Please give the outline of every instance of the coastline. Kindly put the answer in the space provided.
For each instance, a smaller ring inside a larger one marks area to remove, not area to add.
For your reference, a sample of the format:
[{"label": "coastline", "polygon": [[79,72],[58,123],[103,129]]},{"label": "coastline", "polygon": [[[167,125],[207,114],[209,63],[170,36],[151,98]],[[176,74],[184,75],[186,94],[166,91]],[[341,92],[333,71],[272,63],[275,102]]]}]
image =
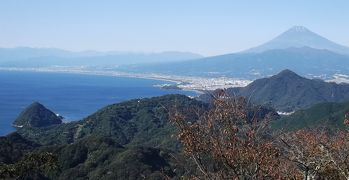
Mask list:
[{"label": "coastline", "polygon": [[6,68],[0,67],[0,71],[8,71],[27,72],[31,72],[50,73],[57,73],[72,74],[91,75],[103,76],[114,77],[126,77],[135,78],[146,79],[155,80],[166,81],[175,83],[179,83],[181,82],[177,81],[170,79],[158,78],[154,77],[144,76],[133,75],[125,73],[115,74],[116,72],[100,71],[79,70],[74,70],[72,69],[68,70],[56,69],[36,68]]},{"label": "coastline", "polygon": [[0,111],[0,134],[3,135],[10,133],[21,127],[14,125],[13,122],[24,109],[30,104],[35,101],[42,103],[54,112],[62,115],[66,118],[65,121],[78,121],[96,112],[100,109],[109,105],[128,101],[134,99],[140,99],[161,96],[167,94],[182,94],[192,98],[199,95],[192,91],[170,90],[168,91],[152,86],[157,84],[168,83],[170,82],[149,80],[134,78],[115,77],[98,75],[86,74],[81,75],[76,73],[75,74],[50,72],[45,73],[29,71],[14,71],[2,70],[0,76],[2,80]]},{"label": "coastline", "polygon": [[[173,75],[169,75],[150,73],[131,73],[119,71],[101,70],[95,70],[87,69],[83,67],[64,67],[58,66],[54,67],[34,68],[0,67],[0,71],[36,72],[47,73],[61,73],[72,74],[93,75],[115,77],[123,77],[144,79],[157,80],[161,81],[175,83],[170,85],[174,88],[186,91],[192,91],[201,94],[205,93],[205,92],[217,89],[223,89],[233,87],[242,87],[247,85],[252,81],[224,77],[216,78],[203,77],[181,76]],[[158,84],[157,87],[167,89],[164,87],[170,84]]]}]

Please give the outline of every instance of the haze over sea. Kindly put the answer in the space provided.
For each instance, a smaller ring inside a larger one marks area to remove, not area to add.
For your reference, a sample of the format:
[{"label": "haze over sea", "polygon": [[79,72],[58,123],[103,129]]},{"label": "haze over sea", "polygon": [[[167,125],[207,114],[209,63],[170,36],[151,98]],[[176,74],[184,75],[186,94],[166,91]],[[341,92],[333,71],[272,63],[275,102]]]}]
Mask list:
[{"label": "haze over sea", "polygon": [[140,98],[164,95],[165,94],[176,94],[195,95],[195,92],[176,90],[163,90],[153,85],[168,83],[163,81],[136,78],[114,77],[91,75],[69,74],[55,73],[22,72],[6,71],[0,71],[0,135],[5,135],[15,130],[11,125],[20,112],[33,102],[37,101],[41,103],[51,110],[65,117],[65,121],[79,120],[87,116],[101,108],[107,105],[136,98]]}]

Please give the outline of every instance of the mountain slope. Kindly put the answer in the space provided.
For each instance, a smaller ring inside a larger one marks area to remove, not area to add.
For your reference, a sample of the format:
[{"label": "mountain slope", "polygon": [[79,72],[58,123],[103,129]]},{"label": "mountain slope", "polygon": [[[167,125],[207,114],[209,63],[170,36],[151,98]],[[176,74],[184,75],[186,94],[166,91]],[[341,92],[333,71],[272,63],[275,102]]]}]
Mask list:
[{"label": "mountain slope", "polygon": [[[131,147],[121,146],[109,137],[91,136],[81,139],[71,144],[46,146],[41,146],[33,143],[25,139],[15,132],[5,137],[0,137],[0,177],[6,179],[7,176],[19,176],[15,174],[18,174],[36,177],[37,178],[22,178],[26,179],[115,179],[138,179],[142,178],[153,179],[162,179],[165,175],[171,177],[178,175],[182,171],[172,171],[176,168],[172,152],[167,150],[157,148],[145,147]],[[53,162],[57,167],[59,173],[55,173],[54,167],[44,174],[34,171],[28,171],[28,168],[22,168],[28,166],[35,166],[35,161],[40,162],[46,161],[40,157],[45,158],[44,154],[51,154],[54,158]],[[11,173],[4,171],[4,169],[10,169]],[[37,177],[37,173],[40,173],[40,178]]]},{"label": "mountain slope", "polygon": [[54,113],[45,107],[41,104],[37,102],[34,102],[24,110],[14,122],[13,124],[18,127],[22,127],[26,126],[31,127],[42,127],[60,124],[62,123],[62,117],[58,116]]},{"label": "mountain slope", "polygon": [[284,111],[288,112],[311,106],[320,102],[335,102],[347,100],[349,99],[349,84],[342,84],[328,83],[321,80],[313,80],[304,78],[289,70],[284,70],[278,74],[268,78],[259,79],[254,81],[246,87],[240,88],[232,88],[228,89],[229,93],[237,95],[244,96],[248,98],[253,102],[259,104],[271,104],[275,108],[280,111]]},{"label": "mountain slope", "polygon": [[[166,95],[158,97],[132,100],[107,106],[101,109],[95,113],[79,121],[41,128],[33,127],[26,127],[18,129],[18,133],[36,143],[46,145],[74,143],[80,139],[92,136],[104,136],[112,138],[115,142],[121,145],[136,146],[143,146],[158,147],[175,150],[179,147],[178,141],[172,135],[176,133],[176,128],[169,121],[169,111],[177,111],[182,112],[194,122],[197,118],[197,112],[203,112],[208,109],[208,104],[195,100],[183,95]],[[250,112],[251,116],[259,116],[262,118],[268,115],[276,115],[274,109],[257,106],[250,106]]]},{"label": "mountain slope", "polygon": [[0,164],[3,163],[14,163],[14,162],[19,160],[24,154],[35,149],[35,148],[39,147],[39,145],[28,140],[22,137],[22,136],[15,132],[3,137],[0,137]]},{"label": "mountain slope", "polygon": [[349,48],[335,43],[303,27],[296,26],[292,28],[266,43],[260,46],[238,53],[227,54],[203,58],[195,60],[178,63],[171,63],[157,64],[138,66],[124,67],[124,70],[132,70],[137,72],[141,71],[148,72],[152,72],[181,75],[204,76],[228,76],[253,80],[259,78],[274,74],[284,69],[291,69],[304,76],[324,76],[324,78],[331,78],[335,73],[349,74]]},{"label": "mountain slope", "polygon": [[283,117],[277,121],[273,122],[273,127],[279,129],[291,130],[295,130],[303,128],[308,128],[325,127],[330,129],[343,128],[345,127],[344,122],[345,115],[349,113],[349,102],[338,103],[329,102],[317,104],[309,108],[302,110],[297,111],[291,115]]},{"label": "mountain slope", "polygon": [[183,95],[165,95],[165,96],[150,98],[131,100],[129,101],[111,105],[101,109],[95,113],[82,120],[50,127],[42,128],[31,127],[21,128],[18,131],[21,135],[41,144],[61,144],[72,143],[80,139],[90,136],[106,136],[111,137],[118,143],[122,145],[127,144],[131,144],[135,145],[139,144],[153,146],[177,148],[176,139],[171,137],[175,129],[168,121],[168,110],[172,110],[175,106],[179,110],[191,113],[190,110],[206,108],[206,105],[200,102]]},{"label": "mountain slope", "polygon": [[[170,74],[201,76],[228,76],[249,79],[255,79],[278,73],[284,69],[291,69],[302,75],[312,75],[330,77],[334,74],[338,73],[349,74],[349,56],[342,55],[331,52],[327,50],[322,50],[305,47],[297,48],[279,49],[271,50],[260,53],[230,54],[204,58],[199,60],[188,61],[180,63],[155,64],[146,66],[133,67],[135,71],[154,72]],[[132,68],[128,68],[129,71]]]},{"label": "mountain slope", "polygon": [[295,26],[281,34],[275,38],[259,46],[250,49],[244,52],[249,53],[253,52],[256,53],[263,52],[268,50],[277,49],[284,49],[294,47],[309,47],[317,49],[325,49],[336,53],[345,54],[349,54],[349,48],[338,44],[331,41],[313,32],[302,26]]},{"label": "mountain slope", "polygon": [[169,151],[156,148],[146,147],[128,147],[117,144],[113,139],[107,137],[89,136],[91,137],[84,138],[72,144],[48,146],[40,148],[40,151],[46,151],[51,152],[57,155],[61,171],[55,179],[77,179],[81,178],[86,179],[139,179],[142,177],[145,179],[162,179],[163,176],[175,176],[173,170],[176,167],[171,167],[174,163]]},{"label": "mountain slope", "polygon": [[[188,122],[197,120],[197,115],[205,112],[209,109],[209,105],[183,95],[166,95],[160,97],[137,99],[107,106],[82,120],[53,126],[39,127],[26,126],[17,130],[20,136],[42,145],[31,152],[40,154],[50,152],[57,158],[60,170],[52,179],[163,179],[167,177],[178,179],[182,175],[192,170],[192,164],[184,163],[183,156],[178,150],[182,147],[175,136],[176,132],[176,126],[169,122],[169,111],[180,111],[188,118]],[[257,106],[249,108],[248,115],[251,118],[262,117],[273,117],[277,113],[272,109]],[[15,163],[21,163],[20,160]]]}]

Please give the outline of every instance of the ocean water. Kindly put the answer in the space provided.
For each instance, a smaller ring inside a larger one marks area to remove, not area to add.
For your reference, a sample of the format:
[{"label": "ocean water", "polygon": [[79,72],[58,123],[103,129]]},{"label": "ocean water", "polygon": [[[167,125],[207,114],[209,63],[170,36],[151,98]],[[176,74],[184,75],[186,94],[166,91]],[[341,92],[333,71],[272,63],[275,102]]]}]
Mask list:
[{"label": "ocean water", "polygon": [[165,90],[153,86],[157,84],[169,83],[164,81],[134,78],[114,77],[91,75],[69,74],[58,73],[24,72],[0,71],[0,135],[5,135],[15,130],[11,125],[18,115],[29,105],[34,101],[38,101],[54,112],[64,116],[66,121],[70,121],[79,120],[87,116],[101,108],[107,105],[136,98],[140,98],[158,96],[166,94],[176,94],[195,95],[195,92],[176,90]]}]

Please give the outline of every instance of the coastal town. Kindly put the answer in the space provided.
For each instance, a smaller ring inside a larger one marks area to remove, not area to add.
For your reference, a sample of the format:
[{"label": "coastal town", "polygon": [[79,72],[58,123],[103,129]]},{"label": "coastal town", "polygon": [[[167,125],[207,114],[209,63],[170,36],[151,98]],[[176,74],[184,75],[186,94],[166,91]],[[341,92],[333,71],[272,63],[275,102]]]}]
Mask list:
[{"label": "coastal town", "polygon": [[[0,70],[5,71],[24,71],[33,72],[62,73],[81,74],[96,75],[118,77],[127,77],[132,78],[151,79],[165,82],[154,85],[155,86],[164,89],[178,89],[190,91],[195,91],[201,93],[218,89],[224,89],[234,87],[245,87],[253,81],[251,80],[228,77],[207,77],[171,75],[166,74],[148,73],[139,73],[120,71],[108,69],[99,69],[87,68],[83,66],[52,66],[50,67],[22,68],[14,67],[0,67]],[[349,76],[342,74],[335,74],[329,78],[323,80],[327,82],[333,82],[338,84],[345,83],[349,83]],[[315,77],[309,76],[308,78],[313,78],[317,79],[320,77],[313,76]]]}]

